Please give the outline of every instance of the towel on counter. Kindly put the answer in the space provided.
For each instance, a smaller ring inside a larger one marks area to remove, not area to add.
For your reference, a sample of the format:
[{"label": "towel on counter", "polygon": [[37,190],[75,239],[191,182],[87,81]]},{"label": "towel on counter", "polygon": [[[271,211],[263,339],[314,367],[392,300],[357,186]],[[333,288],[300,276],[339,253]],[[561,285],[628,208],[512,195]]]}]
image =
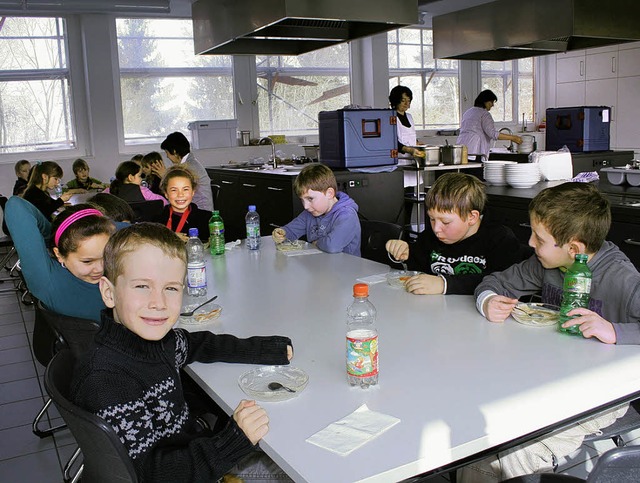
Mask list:
[{"label": "towel on counter", "polygon": [[310,437],[305,441],[343,456],[346,456],[400,422],[398,418],[370,410],[365,403],[352,413],[344,418],[329,425]]},{"label": "towel on counter", "polygon": [[594,172],[581,172],[571,179],[568,181],[575,182],[583,182],[585,183],[594,182],[599,180],[599,176],[597,172],[593,171]]}]

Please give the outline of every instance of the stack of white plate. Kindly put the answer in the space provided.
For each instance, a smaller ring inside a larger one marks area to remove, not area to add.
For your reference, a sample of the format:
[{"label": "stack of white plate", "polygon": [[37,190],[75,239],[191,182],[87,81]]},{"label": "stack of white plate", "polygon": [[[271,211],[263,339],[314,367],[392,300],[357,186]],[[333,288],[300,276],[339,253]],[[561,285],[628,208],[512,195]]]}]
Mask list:
[{"label": "stack of white plate", "polygon": [[485,180],[488,184],[498,186],[505,186],[507,183],[504,167],[509,164],[517,164],[513,161],[491,160],[493,161],[483,161],[483,168],[484,166],[483,175]]},{"label": "stack of white plate", "polygon": [[511,186],[515,188],[528,188],[536,184],[540,179],[540,173],[538,163],[518,163],[504,166],[506,182]]},{"label": "stack of white plate", "polygon": [[523,154],[528,154],[533,151],[535,138],[531,135],[521,135],[522,142],[518,146],[518,153]]}]

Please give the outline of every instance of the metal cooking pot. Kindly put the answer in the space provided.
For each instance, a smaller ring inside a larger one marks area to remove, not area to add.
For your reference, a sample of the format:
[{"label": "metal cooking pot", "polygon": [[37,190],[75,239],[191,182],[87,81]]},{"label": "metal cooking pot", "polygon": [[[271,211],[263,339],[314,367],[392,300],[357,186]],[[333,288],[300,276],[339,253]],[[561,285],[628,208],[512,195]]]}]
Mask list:
[{"label": "metal cooking pot", "polygon": [[440,159],[443,164],[448,165],[456,165],[462,163],[464,145],[449,145],[447,141],[447,144],[443,146],[440,146]]},{"label": "metal cooking pot", "polygon": [[415,156],[414,159],[418,167],[431,166],[440,164],[440,148],[437,146],[416,146],[417,149],[424,151],[425,155],[424,157],[419,157]]}]

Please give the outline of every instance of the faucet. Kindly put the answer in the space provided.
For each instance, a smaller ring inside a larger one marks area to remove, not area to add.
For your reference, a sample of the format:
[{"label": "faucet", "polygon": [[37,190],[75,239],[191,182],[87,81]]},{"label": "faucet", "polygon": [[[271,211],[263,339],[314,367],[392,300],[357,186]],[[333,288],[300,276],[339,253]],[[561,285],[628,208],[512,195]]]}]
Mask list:
[{"label": "faucet", "polygon": [[263,145],[270,144],[272,149],[272,163],[273,169],[277,169],[277,160],[276,155],[275,144],[273,141],[270,137],[264,137],[259,140],[259,145]]},{"label": "faucet", "polygon": [[[499,129],[499,133],[501,133],[504,131],[506,131],[509,135],[513,135],[513,133],[510,128],[506,127]],[[512,153],[515,152],[515,148],[513,144],[513,141],[510,141],[510,144],[507,149],[508,149],[508,151]]]}]

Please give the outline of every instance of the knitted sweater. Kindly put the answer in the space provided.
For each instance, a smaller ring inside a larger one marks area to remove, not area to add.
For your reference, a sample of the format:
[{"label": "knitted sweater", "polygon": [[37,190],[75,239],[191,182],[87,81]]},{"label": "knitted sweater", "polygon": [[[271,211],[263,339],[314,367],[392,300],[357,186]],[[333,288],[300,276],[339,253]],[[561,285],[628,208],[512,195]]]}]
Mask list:
[{"label": "knitted sweater", "polygon": [[109,310],[104,310],[102,326],[89,350],[77,363],[71,383],[71,399],[78,405],[105,419],[115,430],[129,453],[140,482],[214,482],[255,448],[232,418],[224,429],[217,433],[197,432],[195,420],[191,416],[183,394],[179,369],[194,361],[209,363],[218,361],[244,363],[288,364],[286,346],[291,343],[289,338],[277,336],[240,339],[230,335],[216,335],[206,331],[190,333],[182,329],[171,330],[161,341],[146,341],[114,321]]}]

